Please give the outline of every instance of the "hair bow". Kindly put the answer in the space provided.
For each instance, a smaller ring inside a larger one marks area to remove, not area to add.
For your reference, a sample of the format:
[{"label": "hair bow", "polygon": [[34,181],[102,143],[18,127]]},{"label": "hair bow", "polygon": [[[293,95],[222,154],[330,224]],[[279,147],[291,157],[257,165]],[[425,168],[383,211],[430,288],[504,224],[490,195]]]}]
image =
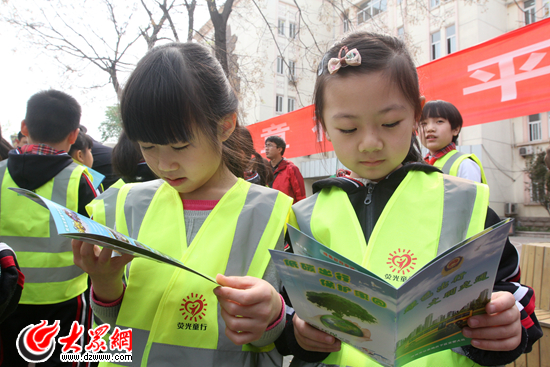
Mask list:
[{"label": "hair bow", "polygon": [[[349,65],[352,66],[357,66],[361,64],[361,56],[359,52],[356,48],[348,51],[348,48],[344,45],[340,50],[338,54],[338,58],[331,58],[328,63],[328,70],[330,74],[336,73],[341,67],[345,67]],[[342,57],[342,52],[345,52],[345,56]]]}]

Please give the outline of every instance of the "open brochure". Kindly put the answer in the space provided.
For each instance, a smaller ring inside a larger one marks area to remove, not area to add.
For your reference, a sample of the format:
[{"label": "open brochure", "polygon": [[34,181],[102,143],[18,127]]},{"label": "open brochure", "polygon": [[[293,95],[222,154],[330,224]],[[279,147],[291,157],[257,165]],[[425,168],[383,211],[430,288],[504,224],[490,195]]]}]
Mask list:
[{"label": "open brochure", "polygon": [[119,252],[127,253],[133,255],[172,265],[196,274],[216,284],[218,283],[211,277],[194,270],[186,266],[180,261],[150,247],[138,241],[100,224],[90,219],[38,195],[31,191],[19,188],[12,188],[10,189],[28,198],[43,206],[49,210],[55,223],[59,235],[95,244],[103,247],[107,247]]},{"label": "open brochure", "polygon": [[470,339],[464,337],[461,331],[470,316],[485,313],[485,306],[490,300],[496,274],[511,222],[507,219],[456,245],[443,253],[419,270],[398,288],[354,262],[342,256],[291,226],[288,230],[295,254],[270,250],[274,262],[298,316],[310,324],[359,349],[381,364],[388,366],[401,366],[418,358],[443,350],[470,344]]}]

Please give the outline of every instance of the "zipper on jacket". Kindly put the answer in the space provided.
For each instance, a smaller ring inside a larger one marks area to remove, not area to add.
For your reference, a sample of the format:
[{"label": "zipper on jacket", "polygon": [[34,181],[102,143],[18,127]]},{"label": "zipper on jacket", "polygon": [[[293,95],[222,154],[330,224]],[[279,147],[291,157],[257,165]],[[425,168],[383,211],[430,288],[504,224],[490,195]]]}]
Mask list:
[{"label": "zipper on jacket", "polygon": [[367,195],[364,202],[365,205],[369,205],[372,201],[372,193],[374,189],[374,184],[372,183],[368,183],[367,186]]}]

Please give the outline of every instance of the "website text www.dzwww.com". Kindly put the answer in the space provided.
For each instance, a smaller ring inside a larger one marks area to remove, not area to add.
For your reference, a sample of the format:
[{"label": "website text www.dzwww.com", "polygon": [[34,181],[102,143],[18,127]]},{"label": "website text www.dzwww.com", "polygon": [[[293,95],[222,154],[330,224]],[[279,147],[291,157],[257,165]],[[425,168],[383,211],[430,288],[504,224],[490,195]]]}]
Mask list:
[{"label": "website text www.dzwww.com", "polygon": [[61,353],[60,358],[62,362],[132,362],[132,354],[128,353],[87,353],[82,354],[76,353]]}]

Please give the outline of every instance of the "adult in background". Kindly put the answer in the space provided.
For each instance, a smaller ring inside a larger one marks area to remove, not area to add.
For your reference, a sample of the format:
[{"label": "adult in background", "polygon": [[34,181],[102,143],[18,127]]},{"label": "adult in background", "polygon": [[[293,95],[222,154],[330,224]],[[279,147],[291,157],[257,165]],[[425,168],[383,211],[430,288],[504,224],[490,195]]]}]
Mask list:
[{"label": "adult in background", "polygon": [[266,157],[270,160],[271,165],[273,169],[273,180],[269,185],[269,186],[282,192],[293,198],[295,203],[305,198],[306,196],[304,180],[297,166],[290,161],[283,158],[286,146],[286,142],[278,136],[271,136],[266,139],[265,144]]},{"label": "adult in background", "polygon": [[[91,168],[99,172],[105,176],[105,178],[102,183],[105,190],[118,180],[118,177],[113,173],[112,164],[112,148],[104,145],[98,142],[92,138],[93,142],[92,150],[92,154],[94,159],[93,164]],[[87,128],[81,125],[80,128],[84,133],[87,133]]]}]

